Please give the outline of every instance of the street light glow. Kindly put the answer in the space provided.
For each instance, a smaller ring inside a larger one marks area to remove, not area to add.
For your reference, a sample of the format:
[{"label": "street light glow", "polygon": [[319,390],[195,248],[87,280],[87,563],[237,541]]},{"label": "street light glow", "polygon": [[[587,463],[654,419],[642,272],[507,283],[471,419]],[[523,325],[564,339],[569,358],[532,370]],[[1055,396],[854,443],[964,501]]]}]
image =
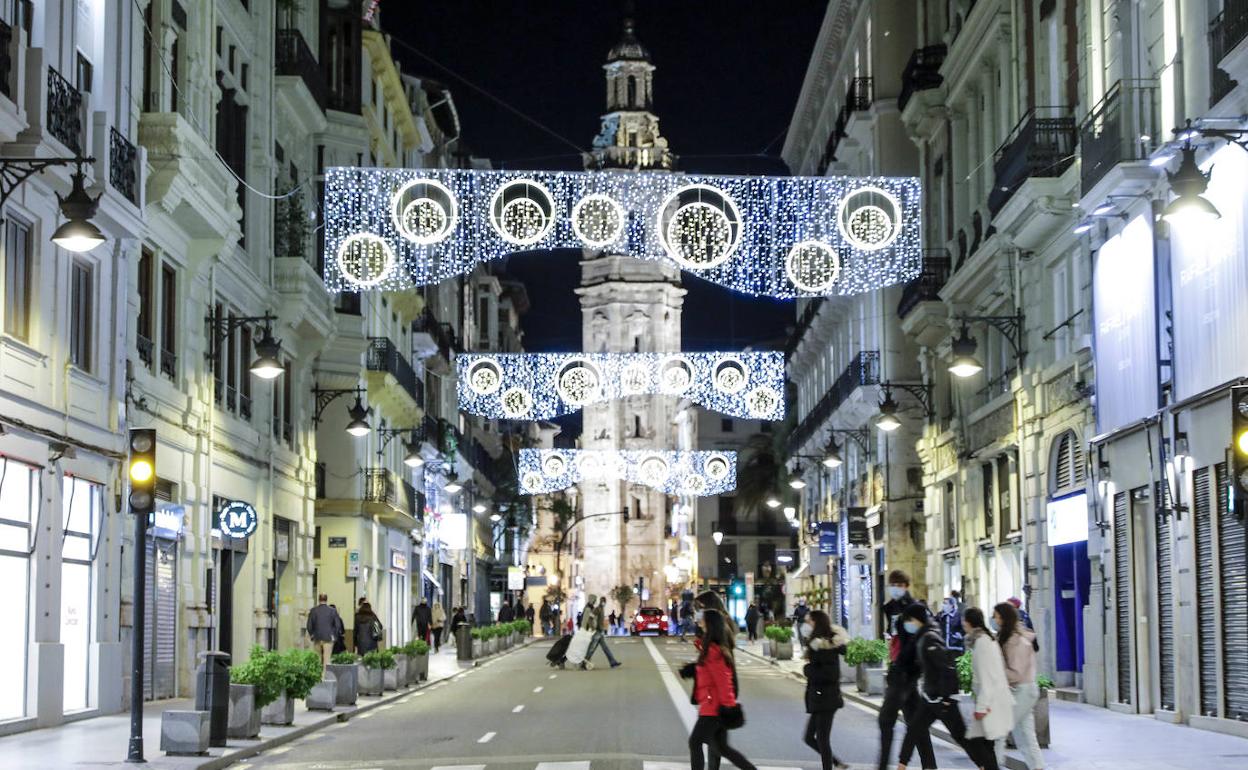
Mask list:
[{"label": "street light glow", "polygon": [[281,343],[272,336],[270,327],[266,325],[262,337],[256,341],[254,347],[258,358],[251,364],[250,371],[258,377],[269,380],[274,379],[284,372],[284,368],[280,360],[281,352]]}]

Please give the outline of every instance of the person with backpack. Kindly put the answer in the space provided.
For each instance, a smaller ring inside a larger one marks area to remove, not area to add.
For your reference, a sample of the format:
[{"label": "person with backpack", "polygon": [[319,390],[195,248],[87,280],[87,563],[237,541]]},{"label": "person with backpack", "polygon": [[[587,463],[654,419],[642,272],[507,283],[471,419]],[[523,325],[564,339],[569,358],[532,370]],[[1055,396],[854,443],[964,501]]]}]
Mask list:
[{"label": "person with backpack", "polygon": [[[1029,770],[1043,770],[1044,762],[1035,728],[1034,707],[1041,694],[1036,678],[1036,659],[1039,646],[1034,633],[1023,625],[1018,611],[1011,602],[1003,602],[994,607],[993,619],[998,630],[997,642],[1003,654],[1006,677],[1013,697],[1013,724],[1011,732]],[[995,752],[999,764],[1005,764],[1005,738],[995,740]]]},{"label": "person with backpack", "polygon": [[357,654],[362,655],[379,649],[384,633],[383,627],[378,617],[373,611],[370,604],[366,601],[360,604],[354,619],[353,639]]},{"label": "person with backpack", "polygon": [[[970,737],[955,698],[960,689],[956,662],[958,653],[947,649],[937,628],[931,623],[930,616],[925,607],[916,604],[904,609],[899,622],[914,639],[913,648],[922,674],[916,685],[918,705],[912,718],[907,720],[907,732],[902,744],[897,770],[906,770],[914,749],[919,741],[926,738],[930,744],[929,727],[938,720],[944,724],[950,735],[976,766],[985,770],[999,770],[992,744],[983,739]],[[921,760],[923,768],[936,768],[934,758]]]},{"label": "person with backpack", "polygon": [[729,635],[729,623],[724,614],[715,609],[703,609],[697,624],[702,633],[696,643],[700,651],[697,660],[681,669],[681,676],[694,678],[694,701],[698,708],[698,717],[689,737],[691,770],[703,770],[706,761],[703,755],[704,744],[710,751],[712,767],[718,767],[717,757],[724,757],[741,770],[756,770],[755,766],[738,751],[728,744],[728,730],[741,726],[745,720],[736,696],[733,636]]},{"label": "person with backpack", "polygon": [[826,612],[814,610],[809,613],[806,623],[805,636],[808,640],[805,656],[807,662],[802,670],[806,679],[805,704],[809,715],[803,741],[821,756],[822,770],[846,770],[849,766],[836,757],[831,748],[830,736],[835,713],[844,705],[840,689],[840,656],[844,655],[849,639],[848,633],[841,627],[832,624]]},{"label": "person with backpack", "polygon": [[[902,712],[907,724],[911,725],[919,705],[914,683],[922,672],[914,644],[915,638],[902,622],[903,614],[913,606],[923,619],[923,626],[928,625],[926,608],[909,594],[910,578],[904,571],[895,569],[888,574],[888,600],[882,607],[889,637],[890,662],[885,678],[886,688],[878,719],[880,731],[880,750],[877,770],[886,770],[892,750],[894,732],[898,711]],[[925,768],[936,768],[936,763],[930,737],[925,730],[911,739],[911,731],[908,727],[907,739],[916,740],[919,754]]]}]

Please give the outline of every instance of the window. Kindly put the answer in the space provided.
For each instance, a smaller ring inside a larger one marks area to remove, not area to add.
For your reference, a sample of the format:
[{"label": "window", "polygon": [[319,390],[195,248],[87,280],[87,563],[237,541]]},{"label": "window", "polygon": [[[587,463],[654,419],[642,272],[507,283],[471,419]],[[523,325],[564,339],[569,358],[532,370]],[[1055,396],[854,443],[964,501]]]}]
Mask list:
[{"label": "window", "polygon": [[141,252],[138,269],[138,291],[139,303],[137,320],[136,339],[138,354],[141,361],[150,369],[153,363],[153,317],[155,309],[153,291],[153,272],[154,254],[144,247]]},{"label": "window", "polygon": [[1055,497],[1081,490],[1085,482],[1085,473],[1082,449],[1074,431],[1067,431],[1059,436],[1054,442],[1051,449],[1049,487],[1051,496]]},{"label": "window", "polygon": [[250,327],[244,326],[240,331],[240,354],[243,358],[239,367],[241,375],[239,382],[239,416],[246,420],[251,420],[251,378],[249,369],[250,365],[249,356],[252,349],[252,333]]},{"label": "window", "polygon": [[734,422],[732,419],[724,418],[721,421],[721,432],[728,433],[734,432]]},{"label": "window", "polygon": [[1012,490],[1013,482],[1011,466],[1011,456],[1003,455],[996,458],[997,472],[997,490],[998,496],[997,509],[1000,513],[1002,535],[1014,532],[1020,528],[1012,502]]},{"label": "window", "polygon": [[[229,411],[236,411],[238,380],[238,339],[237,334],[229,334],[224,346],[226,350],[226,406]],[[231,311],[228,316],[229,322],[228,328],[237,328],[237,315]]]},{"label": "window", "polygon": [[957,546],[957,513],[955,507],[955,495],[953,481],[945,482],[942,508],[944,531],[944,540],[943,547],[950,548]]},{"label": "window", "polygon": [[32,257],[30,251],[30,227],[9,213],[4,224],[5,237],[4,241],[5,263],[4,331],[14,337],[24,341],[29,339],[30,330]]},{"label": "window", "polygon": [[[217,339],[215,326],[210,322],[207,326],[207,334],[214,353],[212,364],[214,383],[214,400],[219,406],[222,402],[224,387],[224,341]],[[213,318],[218,319],[224,317],[224,305],[219,302],[214,305]]]},{"label": "window", "polygon": [[176,269],[170,265],[164,264],[161,271],[160,314],[160,369],[163,374],[171,379],[176,379],[176,357],[177,301],[177,293],[176,289],[177,279]]},{"label": "window", "polygon": [[60,642],[64,645],[63,710],[67,713],[89,707],[90,649],[93,633],[94,604],[92,600],[93,571],[92,564],[96,551],[95,545],[96,527],[102,516],[102,486],[67,475],[62,482],[63,529],[61,580]]},{"label": "window", "polygon": [[642,437],[642,423],[640,414],[635,414],[633,418],[633,437],[638,438]]},{"label": "window", "polygon": [[0,635],[0,679],[7,685],[0,689],[0,719],[6,720],[26,716],[29,597],[31,534],[31,523],[39,504],[39,470],[0,456],[0,578],[5,588],[0,594],[0,616],[7,619],[6,633]]},{"label": "window", "polygon": [[291,364],[288,360],[284,365],[284,370],[282,386],[282,439],[293,448],[294,444],[292,410],[292,403],[293,377]]},{"label": "window", "polygon": [[81,370],[89,372],[92,368],[93,318],[93,269],[91,265],[79,260],[74,260],[71,270],[70,323],[70,362]]},{"label": "window", "polygon": [[93,67],[89,59],[79,50],[76,54],[76,86],[78,90],[84,93],[90,93],[92,90],[93,74]]},{"label": "window", "polygon": [[991,537],[993,531],[994,517],[994,507],[996,503],[996,496],[994,486],[994,464],[990,462],[981,464],[982,494],[984,537]]},{"label": "window", "polygon": [[479,348],[486,350],[490,349],[489,308],[489,301],[488,297],[480,297],[478,303],[478,315],[477,319],[478,335],[478,344]]},{"label": "window", "polygon": [[640,497],[635,496],[630,496],[630,512],[631,520],[638,521],[642,519],[642,510]]}]

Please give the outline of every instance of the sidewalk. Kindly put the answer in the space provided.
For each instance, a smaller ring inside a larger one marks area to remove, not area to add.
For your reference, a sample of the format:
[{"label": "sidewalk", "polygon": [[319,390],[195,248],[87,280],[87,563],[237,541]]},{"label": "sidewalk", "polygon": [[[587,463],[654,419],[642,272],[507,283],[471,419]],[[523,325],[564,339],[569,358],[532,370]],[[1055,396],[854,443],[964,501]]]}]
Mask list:
[{"label": "sidewalk", "polygon": [[[1242,770],[1248,751],[1248,740],[1241,738],[1160,721],[1150,716],[1124,715],[1102,708],[1050,698],[1051,747],[1043,751],[1046,762],[1045,770],[1168,770],[1199,766],[1201,770]],[[763,657],[761,642],[739,642],[742,651],[768,662],[804,681],[801,671],[803,663],[799,660],[779,661]],[[844,685],[841,691],[846,700],[878,712],[882,697],[862,695],[853,685]],[[1006,767],[1016,770],[1028,770],[1017,751],[1007,751]],[[949,741],[947,733],[933,729],[933,736]]]},{"label": "sidewalk", "polygon": [[[465,669],[457,662],[455,648],[444,646],[439,654],[430,654],[429,680],[414,687],[387,692],[380,697],[360,696],[355,706],[339,707],[332,712],[308,711],[302,702],[296,703],[294,724],[289,726],[263,725],[259,740],[231,740],[226,748],[212,748],[206,757],[167,757],[159,749],[161,715],[163,711],[193,709],[193,699],[177,699],[146,703],[144,710],[144,755],[151,770],[215,770],[368,711],[459,675]],[[90,718],[53,727],[0,737],[0,768],[11,769],[67,770],[88,767],[124,766],[129,742],[129,712]],[[501,655],[524,648],[534,640],[529,639]]]}]

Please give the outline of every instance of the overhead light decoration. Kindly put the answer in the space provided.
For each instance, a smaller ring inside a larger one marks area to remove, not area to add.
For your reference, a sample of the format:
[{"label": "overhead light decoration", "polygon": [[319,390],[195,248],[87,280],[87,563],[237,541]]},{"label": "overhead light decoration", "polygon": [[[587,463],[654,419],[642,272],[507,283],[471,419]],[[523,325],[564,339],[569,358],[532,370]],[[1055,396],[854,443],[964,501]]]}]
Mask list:
[{"label": "overhead light decoration", "polygon": [[952,342],[951,349],[953,356],[953,360],[948,368],[951,373],[960,378],[968,378],[982,371],[983,366],[975,356],[977,348],[977,341],[970,336],[968,326],[963,322],[959,337]]},{"label": "overhead light decoration", "polygon": [[788,520],[792,520],[796,515],[796,506],[785,506],[783,509],[783,514]]},{"label": "overhead light decoration", "polygon": [[736,485],[736,452],[690,451],[520,449],[517,469],[523,491],[528,494],[543,494],[571,488],[584,481],[616,479],[644,485],[672,495],[707,496],[722,494],[734,490]]},{"label": "overhead light decoration", "polygon": [[399,290],[440,282],[521,250],[580,248],[608,250],[642,259],[663,261],[714,283],[747,294],[785,299],[803,296],[852,295],[910,281],[921,273],[920,186],[918,178],[688,176],[654,172],[619,174],[600,172],[525,172],[472,169],[390,169],[339,167],[326,170],[325,207],[326,286],[332,291]]},{"label": "overhead light decoration", "polygon": [[784,358],[781,352],[750,352],[746,353],[492,354],[461,354],[456,356],[459,410],[491,419],[549,419],[577,411],[588,405],[643,394],[678,395],[708,409],[744,419],[781,420],[785,417],[784,386]]}]

